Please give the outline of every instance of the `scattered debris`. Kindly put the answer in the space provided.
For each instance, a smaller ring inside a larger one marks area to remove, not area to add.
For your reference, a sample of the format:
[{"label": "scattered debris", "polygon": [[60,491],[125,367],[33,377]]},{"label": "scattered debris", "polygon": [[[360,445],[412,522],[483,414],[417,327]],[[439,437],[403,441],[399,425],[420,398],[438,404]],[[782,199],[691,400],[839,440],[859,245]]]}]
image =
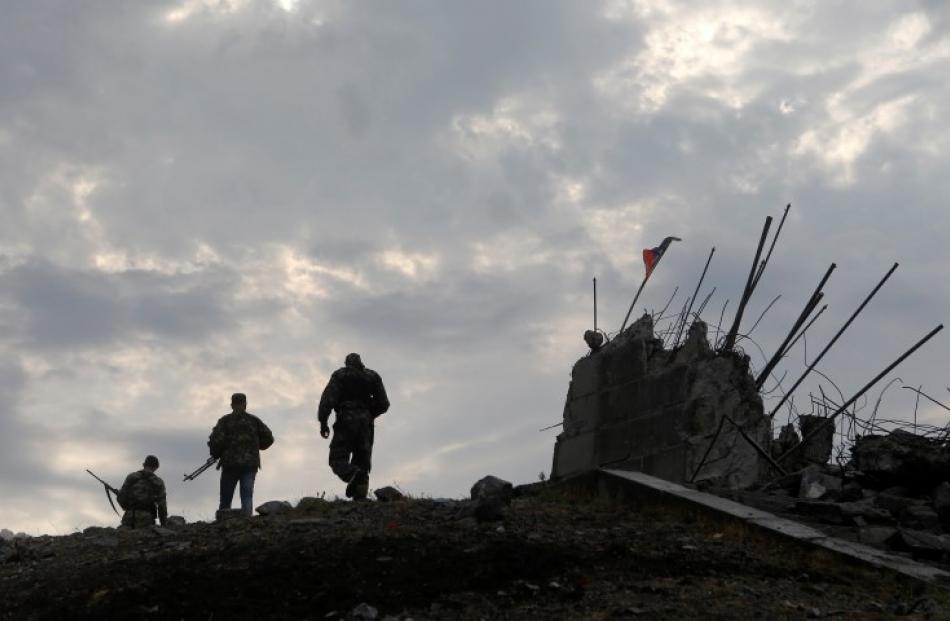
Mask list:
[{"label": "scattered debris", "polygon": [[275,501],[266,502],[255,509],[257,513],[264,516],[269,516],[280,515],[289,512],[293,507],[289,501]]},{"label": "scattered debris", "polygon": [[504,518],[505,511],[512,499],[514,494],[513,485],[509,482],[494,476],[489,475],[476,482],[471,489],[471,498],[475,503],[474,516],[480,522],[497,521]]},{"label": "scattered debris", "polygon": [[374,607],[366,603],[361,603],[353,608],[348,615],[350,619],[361,621],[374,621],[378,616],[378,610]]},{"label": "scattered debris", "polygon": [[239,509],[222,509],[215,512],[215,521],[218,522],[228,522],[226,521],[245,519],[247,516]]},{"label": "scattered debris", "polygon": [[404,499],[405,495],[393,486],[387,486],[376,490],[375,489],[374,494],[379,501],[384,502],[390,502]]}]

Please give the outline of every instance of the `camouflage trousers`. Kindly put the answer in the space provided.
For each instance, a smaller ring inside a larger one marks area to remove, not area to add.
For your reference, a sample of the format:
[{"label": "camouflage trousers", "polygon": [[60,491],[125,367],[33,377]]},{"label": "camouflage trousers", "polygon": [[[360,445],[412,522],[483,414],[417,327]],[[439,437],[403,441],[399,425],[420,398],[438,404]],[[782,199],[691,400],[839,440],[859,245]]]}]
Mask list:
[{"label": "camouflage trousers", "polygon": [[154,514],[147,510],[126,510],[123,515],[121,521],[121,526],[129,528],[145,528],[155,524],[155,518]]},{"label": "camouflage trousers", "polygon": [[329,464],[334,473],[342,480],[348,483],[347,496],[361,499],[366,497],[368,492],[368,475],[371,469],[371,462],[374,437],[374,421],[369,411],[364,409],[353,409],[338,413],[334,424],[329,454]]}]

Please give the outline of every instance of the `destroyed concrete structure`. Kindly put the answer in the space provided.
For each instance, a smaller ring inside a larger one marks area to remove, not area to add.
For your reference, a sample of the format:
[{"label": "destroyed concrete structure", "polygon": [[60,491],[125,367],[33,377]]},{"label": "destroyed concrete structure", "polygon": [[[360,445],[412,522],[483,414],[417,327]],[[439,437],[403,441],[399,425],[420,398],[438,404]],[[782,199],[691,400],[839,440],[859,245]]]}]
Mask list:
[{"label": "destroyed concrete structure", "polygon": [[[912,434],[901,421],[877,419],[877,407],[867,420],[858,416],[863,395],[944,328],[939,324],[847,398],[832,402],[819,384],[820,399],[808,393],[812,409],[808,414],[795,406],[796,392],[813,373],[835,383],[816,367],[897,269],[895,262],[816,356],[808,356],[805,370],[787,384],[774,372],[823,312],[823,289],[837,264],[830,264],[782,341],[754,372],[744,351],[752,332],[780,295],[769,304],[747,332],[740,332],[744,312],[766,268],[790,207],[788,205],[765,253],[772,217],[766,218],[745,285],[732,321],[723,322],[728,300],[721,314],[714,348],[707,339],[707,325],[699,318],[716,288],[703,298],[699,294],[715,249],[711,250],[694,291],[678,314],[663,315],[678,291],[655,317],[668,323],[656,334],[653,315],[647,313],[627,329],[627,321],[657,262],[647,263],[646,273],[617,335],[597,331],[595,278],[594,329],[583,336],[591,351],[575,363],[553,456],[552,480],[580,476],[598,470],[637,471],[675,483],[690,484],[779,515],[846,531],[855,540],[950,564],[950,426],[917,430],[916,411]],[[773,439],[775,416],[788,410],[788,421]],[[949,411],[949,407],[919,390],[906,387]],[[766,415],[761,391],[775,399]]]},{"label": "destroyed concrete structure", "polygon": [[[767,450],[771,440],[771,426],[749,368],[749,358],[740,353],[713,351],[707,339],[707,325],[701,321],[692,322],[683,346],[668,351],[654,333],[653,318],[647,313],[611,341],[575,362],[563,414],[563,429],[556,441],[552,472],[554,478],[578,474],[604,466],[642,471],[674,482],[705,481],[722,487],[747,488],[767,475],[768,464],[754,444]],[[724,424],[724,415],[735,424]]]}]

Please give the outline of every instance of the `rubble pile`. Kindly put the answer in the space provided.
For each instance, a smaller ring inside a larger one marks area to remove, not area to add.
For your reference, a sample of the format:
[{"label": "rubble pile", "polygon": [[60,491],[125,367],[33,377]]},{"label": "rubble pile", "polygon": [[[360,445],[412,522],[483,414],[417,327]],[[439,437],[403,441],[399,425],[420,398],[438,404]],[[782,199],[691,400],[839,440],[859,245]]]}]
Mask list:
[{"label": "rubble pile", "polygon": [[[919,559],[950,563],[950,452],[944,440],[929,438],[898,429],[883,435],[858,436],[852,448],[850,461],[843,466],[812,463],[763,487],[761,491],[771,497],[770,508],[793,514],[801,519],[835,527],[850,527],[852,537],[863,543],[898,552],[906,552]],[[772,449],[779,453],[791,443],[792,431],[784,429]],[[746,502],[757,505],[755,494],[741,498]],[[847,530],[838,528],[834,534],[848,536]]]}]

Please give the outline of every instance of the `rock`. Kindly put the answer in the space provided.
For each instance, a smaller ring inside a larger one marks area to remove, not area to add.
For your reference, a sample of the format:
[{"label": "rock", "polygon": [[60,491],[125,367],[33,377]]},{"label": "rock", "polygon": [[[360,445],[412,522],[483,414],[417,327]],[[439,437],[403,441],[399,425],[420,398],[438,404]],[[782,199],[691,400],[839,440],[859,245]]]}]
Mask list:
[{"label": "rock", "polygon": [[289,520],[288,524],[293,527],[302,528],[308,528],[327,525],[331,522],[328,519],[319,517],[311,517],[309,518],[301,518]]},{"label": "rock", "polygon": [[900,519],[900,523],[902,527],[915,530],[940,530],[940,521],[937,513],[929,507],[918,505],[910,505],[901,512]]},{"label": "rock", "polygon": [[107,548],[117,548],[119,545],[119,541],[117,537],[113,536],[104,536],[93,539],[92,543],[97,546]]},{"label": "rock", "polygon": [[898,531],[896,528],[884,526],[869,526],[859,529],[859,541],[864,544],[882,548],[887,547],[887,543]]},{"label": "rock", "polygon": [[387,486],[376,490],[375,489],[374,494],[379,501],[384,502],[390,502],[404,499],[406,497],[401,492],[394,487],[390,486]]},{"label": "rock", "polygon": [[822,430],[809,440],[807,444],[801,447],[801,455],[807,462],[815,464],[824,464],[828,462],[832,453],[834,437],[834,424],[828,424],[828,419],[824,417],[811,415],[801,415],[798,420],[803,439],[818,429]]},{"label": "rock", "polygon": [[175,531],[166,527],[158,526],[153,526],[151,530],[153,532],[161,537],[170,537],[176,535]]},{"label": "rock", "polygon": [[773,441],[771,449],[773,458],[777,458],[799,445],[800,441],[800,437],[792,424],[787,424],[781,428],[778,438]]},{"label": "rock", "polygon": [[604,340],[603,335],[598,332],[594,332],[593,330],[586,330],[584,333],[583,338],[588,347],[594,352],[598,351],[602,347]]},{"label": "rock", "polygon": [[944,553],[948,551],[947,542],[939,536],[925,532],[907,529],[900,529],[887,542],[889,546],[896,550],[910,552],[916,557],[934,560],[941,558]]},{"label": "rock", "polygon": [[799,489],[798,497],[804,499],[812,499],[816,500],[827,496],[838,497],[842,488],[842,479],[826,474],[821,471],[820,467],[812,465],[803,469]]},{"label": "rock", "polygon": [[297,510],[310,513],[313,512],[320,512],[318,513],[326,512],[329,508],[330,503],[323,498],[317,497],[302,497],[296,506]]},{"label": "rock", "polygon": [[13,560],[17,553],[15,548],[7,538],[0,538],[0,564]]},{"label": "rock", "polygon": [[706,323],[697,319],[692,323],[688,329],[686,340],[676,353],[674,357],[674,362],[688,364],[693,361],[708,358],[712,355],[712,351],[708,341],[707,334],[708,328]]},{"label": "rock", "polygon": [[944,481],[935,488],[933,492],[933,507],[937,513],[942,523],[946,525],[950,525],[950,482]]},{"label": "rock", "polygon": [[489,475],[476,482],[471,489],[471,497],[475,502],[475,517],[480,522],[503,520],[505,510],[513,497],[513,487],[511,483],[494,476]]},{"label": "rock", "polygon": [[4,528],[5,529],[0,530],[0,539],[7,541],[12,541],[14,538],[14,533],[8,529]]},{"label": "rock", "polygon": [[874,501],[877,506],[887,510],[896,517],[900,516],[906,508],[915,503],[915,499],[888,492],[882,492],[875,497]]},{"label": "rock", "polygon": [[174,529],[180,528],[185,526],[187,522],[184,517],[180,516],[169,516],[166,521],[166,527]]},{"label": "rock", "polygon": [[861,485],[855,481],[848,481],[842,485],[841,491],[838,497],[839,500],[845,502],[861,501],[864,497],[864,491]]},{"label": "rock", "polygon": [[780,489],[792,494],[797,494],[801,486],[802,475],[802,471],[798,471],[785,475],[783,475],[768,485],[765,489]]},{"label": "rock", "polygon": [[845,516],[855,521],[859,519],[866,523],[884,525],[890,525],[896,523],[896,521],[890,512],[882,508],[874,506],[870,501],[865,500],[857,502],[838,503]]},{"label": "rock", "polygon": [[894,430],[885,436],[881,435],[869,435],[856,438],[852,451],[852,466],[878,481],[882,487],[889,485],[905,485],[919,492],[928,492],[941,483],[950,479],[950,453],[944,450],[942,441],[917,435],[903,430]]},{"label": "rock", "polygon": [[239,509],[222,509],[215,512],[215,521],[222,522],[240,519],[243,519],[247,516]]},{"label": "rock", "polygon": [[374,621],[378,616],[378,610],[374,607],[366,603],[361,603],[353,608],[348,615],[350,619],[365,621]]},{"label": "rock", "polygon": [[275,501],[266,502],[256,508],[257,513],[263,516],[274,516],[289,512],[293,507],[288,501]]},{"label": "rock", "polygon": [[82,531],[83,534],[89,536],[96,536],[109,535],[114,533],[116,529],[110,527],[90,526]]},{"label": "rock", "polygon": [[843,510],[841,504],[812,500],[799,500],[795,505],[795,511],[803,516],[807,516],[825,523],[842,525],[848,523],[848,517]]}]

